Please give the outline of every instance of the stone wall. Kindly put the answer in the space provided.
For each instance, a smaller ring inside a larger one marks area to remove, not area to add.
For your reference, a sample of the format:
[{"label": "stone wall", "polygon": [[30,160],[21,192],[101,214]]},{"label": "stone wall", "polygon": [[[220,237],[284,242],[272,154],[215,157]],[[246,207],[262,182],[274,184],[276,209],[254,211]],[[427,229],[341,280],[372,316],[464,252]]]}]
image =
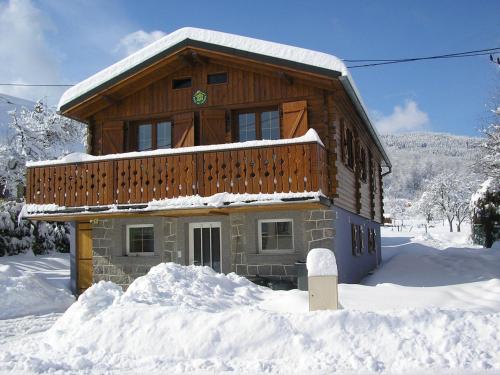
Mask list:
[{"label": "stone wall", "polygon": [[271,218],[292,217],[294,221],[294,234],[296,247],[294,253],[276,254],[261,254],[256,248],[257,237],[256,232],[256,218],[249,214],[230,214],[231,237],[232,271],[243,276],[257,276],[295,282],[297,275],[295,265],[296,261],[305,261],[308,251],[313,248],[318,247],[333,249],[335,232],[335,212],[329,208],[322,210],[315,210],[280,212],[270,211],[264,214],[260,214],[261,218]]},{"label": "stone wall", "polygon": [[308,251],[314,248],[327,248],[334,251],[335,224],[336,212],[331,209],[324,209],[322,210],[309,210],[304,213],[304,227],[308,244]]},{"label": "stone wall", "polygon": [[[177,262],[181,264],[188,264],[187,223],[208,220],[221,221],[228,231],[223,228],[223,248],[223,259],[227,259],[226,272],[231,271],[243,276],[259,276],[296,282],[295,262],[306,260],[308,251],[316,247],[322,247],[334,250],[336,231],[336,212],[333,208],[306,210],[272,211],[249,213],[236,213],[222,218],[189,218],[189,220],[173,218],[165,218],[145,219],[140,221],[154,223],[159,237],[155,237],[155,256],[128,256],[124,253],[125,245],[125,229],[127,224],[138,223],[138,218],[100,220],[92,226],[94,275],[94,283],[102,280],[115,282],[125,288],[136,278],[147,273],[151,267],[162,262]],[[258,219],[291,218],[294,224],[294,251],[286,253],[263,253],[258,250]]]},{"label": "stone wall", "polygon": [[125,290],[133,280],[148,273],[151,267],[163,262],[169,262],[177,259],[176,254],[177,249],[176,240],[176,224],[175,219],[168,220],[162,219],[163,242],[160,246],[156,248],[154,256],[125,256],[123,253],[124,244],[122,240],[124,228],[123,223],[118,223],[116,219],[100,220],[92,226],[93,250],[93,282],[96,283],[102,280],[107,281],[111,281],[119,285]]}]

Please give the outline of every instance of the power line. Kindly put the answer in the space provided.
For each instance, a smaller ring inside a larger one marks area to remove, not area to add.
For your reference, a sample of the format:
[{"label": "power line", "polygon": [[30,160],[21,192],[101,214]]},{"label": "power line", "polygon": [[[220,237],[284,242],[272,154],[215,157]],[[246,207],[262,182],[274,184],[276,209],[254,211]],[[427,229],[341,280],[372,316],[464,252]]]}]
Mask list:
[{"label": "power line", "polygon": [[491,50],[491,52],[469,53],[465,53],[458,55],[444,55],[424,57],[414,58],[395,60],[377,60],[381,62],[377,62],[365,64],[347,66],[348,69],[367,67],[373,67],[382,65],[386,65],[403,63],[419,61],[444,59],[457,58],[471,57],[476,56],[491,55],[492,51],[494,53],[498,50],[500,53],[500,48],[494,50],[496,51]]},{"label": "power line", "polygon": [[399,58],[393,59],[341,59],[345,62],[383,62],[412,61],[416,60],[427,59],[447,57],[453,57],[463,55],[476,53],[485,52],[491,53],[500,50],[500,46],[495,48],[492,48],[462,52],[452,53],[448,54],[438,55],[423,57]]},{"label": "power line", "polygon": [[[477,56],[490,55],[490,59],[492,59],[492,54],[500,53],[500,47],[485,49],[461,52],[439,55],[419,57],[392,59],[341,59],[345,62],[356,63],[367,63],[363,64],[347,66],[348,69],[368,67],[373,67],[377,66],[420,61],[431,60],[456,58],[471,57]],[[73,84],[36,84],[14,83],[0,83],[0,86],[34,87],[69,87],[76,86]]]}]

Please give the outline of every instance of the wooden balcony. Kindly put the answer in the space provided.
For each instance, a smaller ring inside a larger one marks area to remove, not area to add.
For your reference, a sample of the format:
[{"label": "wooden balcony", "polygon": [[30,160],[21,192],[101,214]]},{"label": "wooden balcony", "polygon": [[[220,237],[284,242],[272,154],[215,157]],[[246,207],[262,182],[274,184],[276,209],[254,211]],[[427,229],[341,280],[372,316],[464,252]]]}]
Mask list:
[{"label": "wooden balcony", "polygon": [[96,161],[70,163],[53,165],[39,165],[27,168],[27,181],[26,202],[32,204],[55,204],[59,206],[74,207],[145,204],[151,201],[185,196],[198,195],[205,197],[223,192],[252,194],[282,192],[314,192],[321,191],[327,196],[328,186],[326,152],[323,146],[315,142],[307,142],[247,148],[225,149],[218,150],[214,149],[174,154],[154,155],[139,157],[110,158],[100,157]]}]

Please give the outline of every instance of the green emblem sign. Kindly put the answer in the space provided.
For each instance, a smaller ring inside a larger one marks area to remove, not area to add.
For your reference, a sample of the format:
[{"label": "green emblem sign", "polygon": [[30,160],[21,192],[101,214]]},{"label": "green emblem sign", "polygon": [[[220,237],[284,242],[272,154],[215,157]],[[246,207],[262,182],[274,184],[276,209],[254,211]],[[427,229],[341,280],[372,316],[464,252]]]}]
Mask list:
[{"label": "green emblem sign", "polygon": [[192,100],[193,98],[193,103],[197,105],[202,105],[206,103],[207,99],[207,93],[204,92],[200,90],[197,90],[193,95]]}]

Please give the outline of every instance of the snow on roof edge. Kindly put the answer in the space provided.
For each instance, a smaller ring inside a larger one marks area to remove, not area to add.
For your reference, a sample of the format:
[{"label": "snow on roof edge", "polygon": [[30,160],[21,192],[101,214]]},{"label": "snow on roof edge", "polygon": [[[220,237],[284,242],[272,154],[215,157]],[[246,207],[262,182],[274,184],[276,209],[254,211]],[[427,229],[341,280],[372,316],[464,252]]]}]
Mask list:
[{"label": "snow on roof edge", "polygon": [[190,40],[212,44],[234,49],[295,62],[338,72],[343,75],[347,75],[347,69],[344,63],[338,58],[329,54],[302,48],[233,34],[210,30],[190,27],[186,27],[177,30],[110,66],[102,70],[65,91],[58,102],[58,109],[104,83],[131,69],[166,50],[186,40]]},{"label": "snow on roof edge", "polygon": [[[76,215],[90,215],[120,212],[125,212],[129,213],[134,212],[157,211],[175,209],[218,208],[277,204],[285,201],[283,200],[306,199],[310,202],[319,202],[321,198],[327,198],[321,191],[316,191],[306,192],[270,193],[265,193],[253,194],[245,193],[241,194],[237,193],[219,193],[206,197],[202,197],[198,195],[177,197],[151,201],[147,203],[97,206],[108,210],[92,211],[88,211],[89,206],[72,207],[60,206],[53,204],[24,204],[18,219],[21,220],[26,217],[33,216]],[[287,203],[294,203],[300,201],[287,201]],[[73,211],[68,213],[67,210]]]},{"label": "snow on roof edge", "polygon": [[325,147],[316,131],[311,127],[306,134],[300,137],[286,139],[272,140],[260,140],[211,145],[194,146],[166,149],[160,149],[148,151],[144,151],[130,152],[97,156],[81,153],[73,153],[56,160],[30,161],[26,163],[26,167],[34,167],[49,166],[82,162],[89,162],[120,159],[154,156],[164,156],[191,153],[201,152],[220,151],[236,149],[241,149],[270,146],[275,146],[304,143],[316,143]]}]

